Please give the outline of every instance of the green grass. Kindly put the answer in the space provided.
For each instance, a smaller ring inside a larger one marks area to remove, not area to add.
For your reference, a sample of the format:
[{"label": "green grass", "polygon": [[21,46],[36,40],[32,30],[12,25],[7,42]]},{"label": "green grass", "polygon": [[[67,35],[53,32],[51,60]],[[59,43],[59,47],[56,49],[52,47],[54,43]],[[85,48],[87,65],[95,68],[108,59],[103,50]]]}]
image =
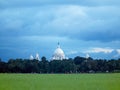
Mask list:
[{"label": "green grass", "polygon": [[0,90],[120,90],[120,75],[119,73],[117,74],[0,74]]}]

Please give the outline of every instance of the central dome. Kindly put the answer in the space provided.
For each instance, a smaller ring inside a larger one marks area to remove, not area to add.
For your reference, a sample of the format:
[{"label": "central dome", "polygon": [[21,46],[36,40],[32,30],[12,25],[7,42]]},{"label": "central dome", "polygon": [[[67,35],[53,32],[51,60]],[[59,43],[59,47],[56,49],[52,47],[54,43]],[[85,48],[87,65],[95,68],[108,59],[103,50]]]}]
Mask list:
[{"label": "central dome", "polygon": [[60,47],[59,43],[58,42],[58,46],[56,50],[55,50],[53,55],[52,60],[61,60],[65,59],[65,55],[63,51]]}]

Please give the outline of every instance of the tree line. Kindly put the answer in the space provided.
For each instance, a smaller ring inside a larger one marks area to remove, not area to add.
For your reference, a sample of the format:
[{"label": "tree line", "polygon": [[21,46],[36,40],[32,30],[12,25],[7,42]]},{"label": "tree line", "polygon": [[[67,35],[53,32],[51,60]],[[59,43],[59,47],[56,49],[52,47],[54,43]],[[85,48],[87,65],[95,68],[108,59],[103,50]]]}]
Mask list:
[{"label": "tree line", "polygon": [[101,59],[94,59],[90,57],[89,58],[79,57],[81,56],[77,56],[73,59],[71,58],[63,60],[53,60],[51,61],[46,59],[46,57],[42,57],[40,61],[35,59],[34,60],[24,59],[11,59],[7,61],[9,62],[5,62],[1,60],[0,61],[0,73],[99,73],[116,72],[120,72],[120,59],[115,59],[117,60],[113,59],[109,60]]}]

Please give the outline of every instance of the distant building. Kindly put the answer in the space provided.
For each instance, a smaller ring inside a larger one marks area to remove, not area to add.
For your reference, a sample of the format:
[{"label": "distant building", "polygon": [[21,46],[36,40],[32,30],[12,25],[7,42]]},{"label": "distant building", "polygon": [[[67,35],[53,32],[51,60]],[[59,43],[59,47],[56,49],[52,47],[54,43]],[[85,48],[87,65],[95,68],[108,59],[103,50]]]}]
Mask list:
[{"label": "distant building", "polygon": [[34,59],[33,55],[30,55],[30,60],[35,60],[33,59],[40,60],[39,54],[37,52],[35,57]]},{"label": "distant building", "polygon": [[34,59],[33,55],[30,55],[30,60],[33,60]]},{"label": "distant building", "polygon": [[36,53],[36,57],[35,58],[36,60],[40,60],[39,55],[40,54]]},{"label": "distant building", "polygon": [[86,59],[87,59],[91,56],[89,54],[86,54]]},{"label": "distant building", "polygon": [[53,52],[52,60],[60,60],[67,59],[65,56],[64,52],[61,48],[59,42],[56,50],[55,48],[54,54]]}]

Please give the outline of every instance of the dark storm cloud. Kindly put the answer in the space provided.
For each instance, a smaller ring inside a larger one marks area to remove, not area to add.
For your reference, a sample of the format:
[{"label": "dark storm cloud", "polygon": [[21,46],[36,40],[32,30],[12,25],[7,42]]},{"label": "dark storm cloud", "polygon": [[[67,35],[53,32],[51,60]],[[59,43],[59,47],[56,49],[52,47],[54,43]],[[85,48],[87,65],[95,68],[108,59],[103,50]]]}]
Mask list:
[{"label": "dark storm cloud", "polygon": [[[120,40],[119,36],[120,34],[120,11],[119,13],[120,7],[120,1],[118,0],[58,0],[60,1],[52,0],[0,0],[0,43],[1,41],[0,48],[0,57],[4,58],[5,57],[9,58],[14,56],[15,57],[20,57],[20,55],[22,55],[21,57],[26,57],[25,52],[28,56],[29,54],[37,52],[38,49],[42,55],[50,56],[52,49],[50,49],[56,47],[55,44],[59,41],[63,43],[64,43],[65,50],[70,51],[73,53],[76,53],[83,50],[83,49],[87,49],[90,47],[99,47],[97,48],[104,47],[119,48]],[[45,49],[47,48],[48,50]],[[72,48],[73,50],[70,49]],[[78,51],[75,50],[80,50]]]},{"label": "dark storm cloud", "polygon": [[29,7],[30,5],[30,7],[34,6],[49,5],[58,5],[62,4],[60,5],[72,4],[73,6],[73,4],[85,6],[94,6],[109,5],[118,5],[119,6],[120,5],[120,1],[118,0],[96,0],[98,1],[94,0],[83,0],[85,1],[81,0],[58,0],[60,1],[56,0],[58,1],[54,0],[1,0],[0,2],[0,6],[1,8],[12,7]]}]

